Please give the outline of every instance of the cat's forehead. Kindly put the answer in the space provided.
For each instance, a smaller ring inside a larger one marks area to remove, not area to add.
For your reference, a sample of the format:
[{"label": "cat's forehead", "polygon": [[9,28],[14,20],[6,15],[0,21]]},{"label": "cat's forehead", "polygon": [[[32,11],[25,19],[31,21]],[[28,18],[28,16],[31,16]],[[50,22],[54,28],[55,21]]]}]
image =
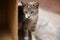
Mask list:
[{"label": "cat's forehead", "polygon": [[23,3],[24,10],[25,9],[29,9],[30,10],[34,9],[38,9],[38,4],[39,6],[38,2],[25,2],[27,3]]},{"label": "cat's forehead", "polygon": [[25,4],[25,7],[29,8],[33,8],[34,6],[33,5],[37,2],[29,2]]},{"label": "cat's forehead", "polygon": [[25,4],[27,7],[32,6],[33,6],[34,3],[32,2],[33,3],[30,2]]},{"label": "cat's forehead", "polygon": [[37,2],[28,2],[28,4],[32,5],[36,3]]}]

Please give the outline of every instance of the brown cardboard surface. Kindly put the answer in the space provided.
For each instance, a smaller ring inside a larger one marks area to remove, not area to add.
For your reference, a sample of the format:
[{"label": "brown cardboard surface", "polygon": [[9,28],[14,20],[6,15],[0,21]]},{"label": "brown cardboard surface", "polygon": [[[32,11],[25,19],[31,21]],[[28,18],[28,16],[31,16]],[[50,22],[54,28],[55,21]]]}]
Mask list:
[{"label": "brown cardboard surface", "polygon": [[17,29],[18,29],[17,16],[18,18],[17,11],[17,0],[0,0],[0,40],[18,40],[18,34],[16,33],[18,33]]},{"label": "brown cardboard surface", "polygon": [[12,36],[10,31],[7,25],[0,25],[0,40],[12,40]]},{"label": "brown cardboard surface", "polygon": [[9,16],[8,20],[10,29],[12,34],[13,40],[18,40],[18,19],[17,6],[17,0],[9,0],[8,3],[8,18]]},{"label": "brown cardboard surface", "polygon": [[8,25],[8,20],[7,17],[8,19],[7,14],[7,2],[8,4],[7,0],[0,0],[0,40],[12,40],[12,36]]},{"label": "brown cardboard surface", "polygon": [[7,19],[6,15],[7,17],[6,10],[6,6],[7,6],[6,2],[3,1],[5,0],[0,0],[0,24],[7,24]]}]

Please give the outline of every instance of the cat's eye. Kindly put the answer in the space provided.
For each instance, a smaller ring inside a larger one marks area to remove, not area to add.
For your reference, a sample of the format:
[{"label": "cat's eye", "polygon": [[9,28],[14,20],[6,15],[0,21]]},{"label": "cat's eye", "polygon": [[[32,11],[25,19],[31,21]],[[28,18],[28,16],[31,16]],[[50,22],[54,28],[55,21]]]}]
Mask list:
[{"label": "cat's eye", "polygon": [[31,13],[34,13],[32,10]]},{"label": "cat's eye", "polygon": [[27,11],[23,11],[26,13],[27,13]]}]

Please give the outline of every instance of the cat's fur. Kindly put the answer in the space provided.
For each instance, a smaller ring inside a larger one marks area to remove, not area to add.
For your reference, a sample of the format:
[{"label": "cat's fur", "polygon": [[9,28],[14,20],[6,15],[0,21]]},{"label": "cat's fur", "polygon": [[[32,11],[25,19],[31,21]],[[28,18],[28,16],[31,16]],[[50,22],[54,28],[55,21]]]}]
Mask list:
[{"label": "cat's fur", "polygon": [[27,3],[22,3],[23,7],[23,12],[25,15],[25,19],[23,23],[22,24],[22,28],[24,32],[25,36],[24,34],[24,40],[32,40],[32,36],[31,33],[35,31],[35,27],[37,22],[38,16],[38,9],[39,3],[37,2],[29,2]]}]

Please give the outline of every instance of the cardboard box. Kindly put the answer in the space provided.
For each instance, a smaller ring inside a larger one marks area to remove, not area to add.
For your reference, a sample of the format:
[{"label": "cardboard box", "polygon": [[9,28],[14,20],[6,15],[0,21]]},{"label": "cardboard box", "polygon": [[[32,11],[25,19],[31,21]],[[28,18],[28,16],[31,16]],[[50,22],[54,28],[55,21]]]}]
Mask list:
[{"label": "cardboard box", "polygon": [[18,12],[17,7],[18,9],[17,4],[17,0],[0,0],[0,40],[18,40],[18,13],[17,10]]}]

